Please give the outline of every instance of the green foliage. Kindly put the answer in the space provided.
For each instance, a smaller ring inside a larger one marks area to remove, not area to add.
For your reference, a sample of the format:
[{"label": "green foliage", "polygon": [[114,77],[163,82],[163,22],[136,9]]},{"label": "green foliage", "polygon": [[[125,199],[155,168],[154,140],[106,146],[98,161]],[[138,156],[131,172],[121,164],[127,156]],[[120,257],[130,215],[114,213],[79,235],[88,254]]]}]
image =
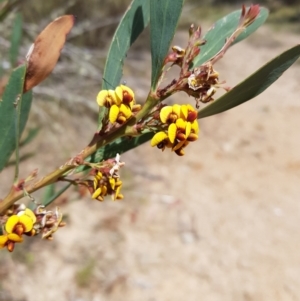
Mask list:
[{"label": "green foliage", "polygon": [[22,33],[22,17],[20,13],[17,13],[14,20],[12,32],[11,37],[10,56],[10,62],[12,67],[16,66],[17,61],[18,57],[21,39]]},{"label": "green foliage", "polygon": [[[109,49],[104,71],[102,85],[102,89],[114,89],[120,82],[122,76],[124,60],[128,51],[130,47],[141,33],[147,26],[149,22],[149,2],[142,0],[133,0],[131,4],[128,8],[119,24],[119,25],[114,35]],[[99,129],[101,129],[102,120],[107,111],[105,108],[101,108],[99,114],[98,122],[99,126]]]},{"label": "green foliage", "polygon": [[254,73],[227,93],[212,103],[200,110],[198,114],[198,118],[203,118],[226,111],[247,101],[254,98],[265,90],[283,74],[300,56],[300,45],[297,45],[281,54],[269,62]]},{"label": "green foliage", "polygon": [[34,128],[29,129],[27,133],[26,134],[26,135],[22,141],[21,139],[20,146],[21,147],[22,147],[28,144],[35,139],[40,130],[41,129],[36,127]]},{"label": "green foliage", "polygon": [[55,184],[51,184],[47,186],[43,197],[42,204],[46,207],[59,197],[62,194],[71,186],[71,183],[68,183],[68,184],[59,190],[57,192],[55,189]]},{"label": "green foliage", "polygon": [[160,75],[164,60],[169,50],[171,42],[172,42],[178,22],[181,13],[184,0],[150,0],[150,36],[151,46],[152,68],[151,84],[152,90],[155,90],[157,86],[157,82]]},{"label": "green foliage", "polygon": [[[193,63],[193,67],[199,66],[207,61],[220,51],[224,44],[226,40],[234,31],[238,25],[241,13],[241,10],[237,10],[218,20],[204,36],[203,39],[206,40],[206,44],[200,47],[200,52],[198,56],[194,59]],[[246,38],[258,29],[266,20],[269,14],[267,9],[262,7],[260,10],[259,16],[255,19],[254,23],[245,29],[243,33],[240,34],[232,45],[236,44]]]},{"label": "green foliage", "polygon": [[[202,118],[219,113],[223,112],[252,99],[261,93],[279,78],[285,70],[291,66],[296,61],[300,54],[300,50],[299,46],[295,46],[272,60],[235,87],[232,90],[199,111],[198,118]],[[151,41],[152,69],[152,79],[151,77],[152,89],[156,86],[158,78],[160,74],[164,59],[169,49],[179,17],[178,12],[181,12],[182,5],[181,1],[161,1],[151,1],[150,11]],[[198,66],[206,62],[221,50],[226,40],[236,30],[241,14],[241,10],[237,10],[218,20],[204,36],[206,44],[200,47],[200,54],[193,60],[193,67]],[[116,141],[98,150],[92,159],[92,162],[99,162],[110,157],[114,157],[117,153],[121,154],[150,140],[154,135],[150,133],[143,133],[138,137],[131,140],[125,137],[120,138]],[[260,8],[260,13],[253,23],[248,27],[238,36],[232,45],[241,41],[257,30],[266,20],[269,13],[266,8]]]},{"label": "green foliage", "polygon": [[106,160],[106,159],[115,157],[117,153],[121,154],[142,144],[147,141],[148,141],[153,137],[154,133],[152,132],[148,132],[136,137],[122,137],[109,144],[104,147],[99,149],[92,157],[92,161],[90,162],[101,162],[102,160]]},{"label": "green foliage", "polygon": [[[26,66],[22,65],[13,71],[11,75],[0,102],[0,119],[1,123],[0,130],[0,171],[4,168],[8,161],[11,155],[16,148],[16,140],[18,121],[18,117],[20,120],[20,134],[21,134],[26,124],[30,109],[32,99],[32,95],[31,91],[23,95],[23,91],[24,79],[26,71]],[[18,114],[18,110],[16,108],[16,104],[21,102],[20,114]]]},{"label": "green foliage", "polygon": [[[41,179],[36,180],[33,173],[27,177],[35,183],[27,186],[26,182],[18,182],[19,146],[20,136],[25,126],[30,110],[32,98],[31,92],[23,94],[24,81],[26,73],[26,66],[21,66],[13,70],[0,102],[0,171],[5,167],[12,153],[16,150],[16,160],[15,185],[29,190],[26,193],[12,189],[10,193],[0,204],[0,214],[10,207],[19,199],[41,188],[46,187],[44,195],[39,202],[46,206],[50,204],[72,185],[85,185],[92,194],[93,198],[103,201],[102,195],[111,194],[114,200],[123,198],[120,190],[123,182],[119,179],[118,170],[123,164],[117,160],[107,160],[138,146],[152,138],[155,132],[158,132],[152,144],[162,149],[169,147],[179,155],[184,155],[180,151],[191,141],[197,140],[198,126],[194,118],[202,118],[223,112],[252,99],[261,93],[277,80],[300,56],[300,45],[294,46],[273,59],[221,97],[197,112],[190,110],[186,115],[191,119],[183,121],[189,124],[192,139],[185,137],[187,131],[177,138],[178,131],[183,129],[175,124],[172,129],[167,122],[160,122],[159,114],[167,97],[179,91],[184,91],[199,101],[209,100],[208,92],[213,94],[219,85],[218,76],[212,65],[225,54],[224,49],[246,38],[265,22],[269,10],[252,5],[253,10],[248,10],[240,22],[241,10],[236,11],[217,21],[204,37],[206,44],[201,46],[200,31],[191,29],[189,44],[185,49],[176,48],[169,52],[183,5],[184,0],[133,0],[124,15],[114,35],[109,49],[103,77],[102,90],[114,89],[121,83],[124,61],[130,47],[150,22],[150,38],[152,62],[151,87],[146,100],[140,107],[135,104],[131,90],[123,86],[119,87],[116,93],[111,93],[103,101],[98,118],[98,129],[89,145],[68,162]],[[10,61],[13,66],[17,61],[22,29],[22,19],[20,15],[16,15],[11,36]],[[77,281],[83,285],[87,284],[93,272],[89,264],[77,274]],[[173,64],[178,65],[181,71],[178,78],[167,82],[166,72]],[[45,229],[52,235],[60,224],[62,216],[58,211],[52,216],[57,223]],[[39,58],[38,51],[41,47],[42,40],[47,40],[49,35],[44,33],[38,41],[35,49]],[[24,145],[35,137],[37,128],[22,141]],[[57,191],[54,184],[59,181],[67,181],[67,185]],[[39,68],[42,61],[38,60],[28,61],[27,65]],[[58,30],[68,26],[62,22],[55,25]],[[56,41],[50,39],[43,45],[54,45]],[[62,30],[63,44],[66,36],[66,30]],[[4,10],[0,14],[0,19],[8,12]],[[71,178],[75,171],[79,178]],[[167,132],[171,128],[172,139]],[[42,63],[47,67],[47,58]],[[210,60],[218,54],[216,61]],[[93,173],[86,174],[92,167]],[[162,140],[155,140],[161,134]],[[55,54],[59,54],[60,44]],[[107,114],[111,108],[112,116]],[[40,226],[46,228],[46,224]],[[50,52],[50,57],[54,55]],[[28,73],[26,78],[28,83]],[[203,95],[208,97],[203,99]]]}]

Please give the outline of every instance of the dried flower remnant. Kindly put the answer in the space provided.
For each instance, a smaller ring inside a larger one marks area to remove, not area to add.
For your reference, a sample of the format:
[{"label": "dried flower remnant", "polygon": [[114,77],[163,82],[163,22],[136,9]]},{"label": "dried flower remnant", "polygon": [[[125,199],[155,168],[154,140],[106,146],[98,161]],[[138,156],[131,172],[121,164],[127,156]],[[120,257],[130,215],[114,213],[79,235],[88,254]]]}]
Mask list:
[{"label": "dried flower remnant", "polygon": [[[234,32],[228,37],[220,51],[208,60],[200,65],[194,65],[201,51],[201,46],[207,43],[206,41],[201,38],[201,28],[191,25],[189,32],[189,40],[187,45],[184,49],[178,46],[173,46],[171,52],[166,56],[161,74],[161,76],[158,81],[158,87],[163,81],[166,75],[166,74],[173,65],[178,65],[180,68],[179,78],[173,80],[163,88],[157,88],[157,93],[162,100],[177,92],[182,91],[195,98],[196,102],[196,108],[199,108],[200,102],[205,103],[215,100],[213,97],[216,92],[217,88],[222,88],[227,91],[231,89],[222,85],[226,82],[219,82],[219,74],[214,68],[214,64],[223,57],[229,47],[242,32],[250,25],[251,25],[259,14],[260,10],[259,5],[251,5],[248,10],[243,6],[239,23]],[[166,66],[171,63],[171,67]]]},{"label": "dried flower remnant", "polygon": [[57,231],[59,227],[63,227],[66,224],[62,221],[63,215],[61,212],[59,207],[55,207],[55,211],[46,210],[43,206],[39,206],[36,210],[36,214],[38,219],[38,223],[35,225],[35,229],[37,233],[41,233],[43,239],[53,240],[53,234]]}]

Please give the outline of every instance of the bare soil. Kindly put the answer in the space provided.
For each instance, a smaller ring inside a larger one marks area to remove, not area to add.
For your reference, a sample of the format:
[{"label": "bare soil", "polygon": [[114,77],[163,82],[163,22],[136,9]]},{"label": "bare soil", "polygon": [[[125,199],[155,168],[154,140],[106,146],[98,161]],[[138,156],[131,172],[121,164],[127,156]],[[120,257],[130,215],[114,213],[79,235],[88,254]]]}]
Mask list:
[{"label": "bare soil", "polygon": [[[68,202],[61,207],[67,218],[68,225],[57,232],[53,243],[29,238],[27,244],[17,245],[13,255],[0,251],[0,300],[29,301],[78,300],[141,301],[197,301],[233,301],[287,301],[300,299],[300,124],[300,105],[299,64],[295,64],[272,86],[259,97],[230,111],[198,121],[202,130],[201,139],[189,145],[183,158],[167,151],[163,152],[146,144],[121,156],[126,163],[121,175],[125,184],[124,201],[99,203],[87,198],[79,200],[77,194],[68,194]],[[231,48],[216,68],[228,85],[233,86],[253,72],[267,61],[299,42],[299,37],[285,33],[277,33],[265,26],[247,40]],[[28,160],[23,167],[24,175],[38,166],[42,175],[51,168],[52,162],[57,162],[58,166],[87,143],[91,135],[86,136],[87,126],[93,129],[96,123],[82,118],[80,127],[71,113],[58,112],[63,125],[69,124],[69,128],[63,127],[55,132],[57,141],[47,138],[47,127],[43,129],[34,147],[42,152],[35,160]],[[136,89],[137,98],[143,99],[147,91],[149,72],[143,79],[131,77],[129,69],[125,72],[127,84]],[[136,68],[150,70],[150,56],[144,53],[138,61],[129,56]],[[0,190],[4,193],[8,186],[7,176],[2,173]],[[180,94],[171,101],[193,102],[192,98]],[[61,149],[65,135],[64,131],[68,131],[70,149]],[[179,33],[176,37],[178,43],[183,46],[186,41],[185,34]]]}]

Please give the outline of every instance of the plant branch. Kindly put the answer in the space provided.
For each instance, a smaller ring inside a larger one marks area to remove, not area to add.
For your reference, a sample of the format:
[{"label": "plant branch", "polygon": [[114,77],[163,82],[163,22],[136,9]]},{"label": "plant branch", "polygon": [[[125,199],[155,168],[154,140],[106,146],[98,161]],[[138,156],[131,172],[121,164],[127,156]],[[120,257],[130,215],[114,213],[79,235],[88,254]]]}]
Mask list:
[{"label": "plant branch", "polygon": [[[135,117],[130,119],[128,123],[112,132],[104,136],[99,136],[93,139],[91,144],[81,151],[77,156],[67,163],[58,169],[55,170],[26,188],[26,191],[30,194],[44,187],[57,181],[61,177],[71,170],[77,167],[76,158],[80,158],[82,161],[92,154],[96,152],[96,150],[106,145],[123,136],[128,135],[136,135],[136,131],[135,127],[136,123],[148,114],[151,110],[159,101],[153,94],[149,94],[147,99],[142,109]],[[0,214],[2,214],[9,208],[17,201],[24,197],[23,190],[17,189],[16,190],[16,186],[13,186],[10,191],[8,195],[0,202]]]}]

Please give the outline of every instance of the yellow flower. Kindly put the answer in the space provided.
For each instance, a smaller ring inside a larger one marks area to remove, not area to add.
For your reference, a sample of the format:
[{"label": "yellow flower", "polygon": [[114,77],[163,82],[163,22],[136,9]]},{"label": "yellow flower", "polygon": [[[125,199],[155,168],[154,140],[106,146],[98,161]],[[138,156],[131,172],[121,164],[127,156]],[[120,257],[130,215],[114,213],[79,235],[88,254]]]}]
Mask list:
[{"label": "yellow flower", "polygon": [[169,138],[167,133],[163,131],[160,131],[153,136],[151,140],[151,145],[152,147],[156,146],[163,151],[164,151],[165,147],[171,148],[172,146],[172,144]]},{"label": "yellow flower", "polygon": [[116,122],[120,124],[122,124],[126,122],[132,115],[132,112],[130,108],[126,105],[122,103],[120,106],[115,105],[115,104],[110,108],[109,115],[109,120],[111,123],[115,123]]},{"label": "yellow flower", "polygon": [[124,85],[121,85],[116,88],[115,92],[120,101],[125,104],[129,105],[130,108],[132,108],[132,106],[135,102],[134,96],[134,92],[128,87]]},{"label": "yellow flower", "polygon": [[12,252],[14,249],[14,244],[23,241],[23,238],[17,234],[15,233],[12,233],[8,234],[0,235],[0,249],[6,247],[7,247],[8,251]]},{"label": "yellow flower", "polygon": [[104,106],[108,108],[109,108],[114,104],[120,105],[119,104],[122,102],[117,98],[116,92],[113,90],[102,90],[98,93],[97,98],[97,102],[99,106]]},{"label": "yellow flower", "polygon": [[113,177],[109,175],[103,176],[103,175],[99,170],[96,175],[94,177],[92,198],[101,201],[103,201],[105,196],[110,194],[111,195],[113,200],[122,199],[123,199],[123,195],[120,192],[122,185],[122,181],[118,178]]},{"label": "yellow flower", "polygon": [[189,104],[185,104],[187,105],[182,105],[181,107],[181,111],[183,115],[185,120],[189,122],[192,122],[196,120],[197,118],[197,111]]},{"label": "yellow flower", "polygon": [[34,222],[33,221],[31,217],[24,213],[19,216],[17,215],[13,215],[9,217],[5,225],[5,230],[7,234],[15,233],[19,235],[20,236],[24,233],[29,232],[32,230]]},{"label": "yellow flower", "polygon": [[172,105],[174,106],[166,106],[161,109],[160,114],[160,118],[163,124],[167,123],[168,124],[176,122],[177,119],[181,117],[181,106],[177,104]]},{"label": "yellow flower", "polygon": [[30,209],[26,208],[25,210],[19,212],[18,215],[14,215],[10,216],[7,220],[4,228],[6,233],[4,235],[0,235],[0,248],[8,247],[6,248],[11,252],[13,251],[15,243],[23,241],[22,234],[26,233],[30,233],[33,228],[33,226],[36,221],[36,217],[34,214]]}]

